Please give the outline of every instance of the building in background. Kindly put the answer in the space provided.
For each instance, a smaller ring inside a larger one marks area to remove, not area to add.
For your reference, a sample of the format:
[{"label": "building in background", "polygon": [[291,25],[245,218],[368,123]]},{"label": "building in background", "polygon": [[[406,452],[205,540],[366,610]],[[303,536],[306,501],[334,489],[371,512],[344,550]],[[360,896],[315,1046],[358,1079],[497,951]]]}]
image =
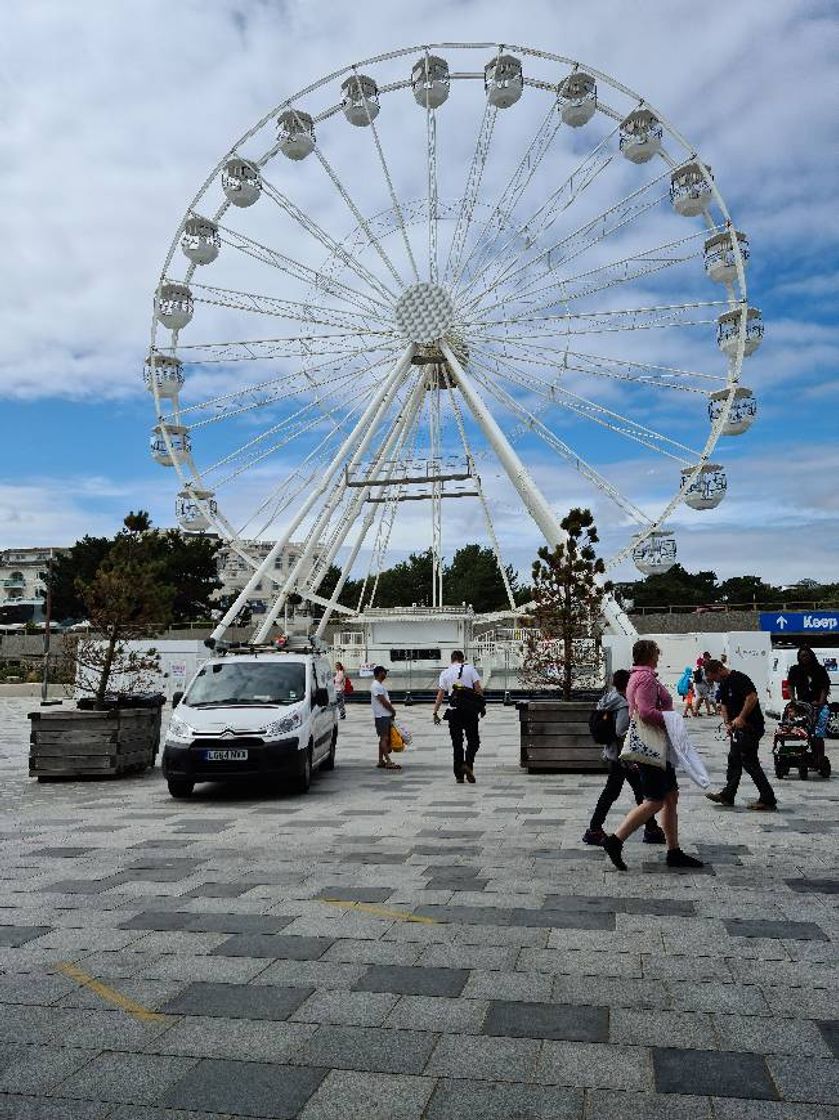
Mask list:
[{"label": "building in background", "polygon": [[46,585],[50,559],[68,550],[54,547],[29,547],[0,550],[0,624],[24,624],[28,622],[44,622],[47,591]]},{"label": "building in background", "polygon": [[[267,613],[279,590],[305,548],[303,543],[290,542],[275,559],[270,577],[266,574],[256,585],[248,599],[249,608],[254,615]],[[219,600],[228,601],[239,594],[252,575],[253,569],[242,556],[224,543],[218,552],[218,566],[219,578],[223,585],[216,595]],[[246,552],[257,564],[263,561],[273,546],[272,541],[251,540],[239,542],[239,547]],[[316,553],[315,562],[319,559]]]}]

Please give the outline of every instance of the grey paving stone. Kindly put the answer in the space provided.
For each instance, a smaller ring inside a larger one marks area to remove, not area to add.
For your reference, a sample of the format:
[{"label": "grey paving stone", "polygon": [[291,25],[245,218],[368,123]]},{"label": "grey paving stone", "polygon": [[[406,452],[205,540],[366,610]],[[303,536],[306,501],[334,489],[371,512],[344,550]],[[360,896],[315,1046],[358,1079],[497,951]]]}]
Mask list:
[{"label": "grey paving stone", "polygon": [[839,879],[798,878],[785,880],[786,885],[796,893],[815,894],[839,894]]},{"label": "grey paving stone", "polygon": [[817,1026],[826,1044],[829,1048],[835,1058],[839,1058],[839,1020],[823,1020],[816,1023]]},{"label": "grey paving stone", "polygon": [[516,1001],[491,1001],[483,1029],[483,1034],[512,1037],[576,1040],[594,1042],[604,1042],[608,1040],[609,1022],[609,1008]]},{"label": "grey paving stone", "polygon": [[291,987],[247,985],[199,982],[188,985],[176,996],[165,1003],[161,1010],[170,1014],[217,1016],[229,1018],[284,1020],[304,1002],[315,990],[310,987]]},{"label": "grey paving stone", "polygon": [[422,968],[414,966],[398,966],[382,965],[369,968],[353,987],[357,991],[390,992],[398,994],[410,994],[454,997],[461,994],[468,978],[468,971],[464,969],[440,968]]},{"label": "grey paving stone", "polygon": [[839,1100],[839,1061],[832,1058],[827,1059],[779,1056],[772,1055],[766,1058],[766,1062],[783,1099],[792,1101],[811,1102],[835,1105]]},{"label": "grey paving stone", "polygon": [[656,1091],[660,1093],[698,1095],[718,1094],[724,1096],[777,1101],[778,1095],[765,1059],[759,1055],[718,1051],[684,1050],[668,1048],[654,1048],[652,1052]]},{"label": "grey paving stone", "polygon": [[425,1069],[426,1075],[446,1077],[496,1081],[527,1081],[533,1079],[542,1043],[532,1039],[494,1037],[483,1035],[446,1035],[441,1037]]},{"label": "grey paving stone", "polygon": [[489,1001],[413,995],[402,995],[387,1017],[384,1026],[399,1028],[449,1033],[480,1034]]},{"label": "grey paving stone", "polygon": [[778,921],[733,918],[725,920],[724,925],[731,936],[763,938],[794,939],[827,941],[828,937],[817,924],[810,922]]},{"label": "grey paving stone", "polygon": [[[320,960],[325,962],[369,964],[414,964],[422,954],[440,946],[430,946],[426,949],[419,945],[411,945],[378,940],[340,938],[334,942]],[[432,965],[440,965],[440,961],[431,959],[424,963]],[[461,966],[461,961],[453,960],[453,966]]]},{"label": "grey paving stone", "polygon": [[441,906],[430,905],[417,907],[415,911],[418,915],[435,918],[439,921],[479,925],[514,926],[558,929],[615,930],[615,918],[613,913],[602,913],[567,910],[557,911],[542,909],[483,907],[471,907],[455,905]]},{"label": "grey paving stone", "polygon": [[103,1102],[69,1100],[65,1098],[50,1098],[3,1094],[0,1098],[0,1120],[107,1120],[111,1120],[113,1105]]},{"label": "grey paving stone", "polygon": [[52,926],[30,926],[0,925],[0,946],[17,948],[52,931]]},{"label": "grey paving stone", "polygon": [[232,898],[239,897],[251,889],[249,885],[244,885],[240,883],[208,882],[179,896],[184,899],[191,898]]},{"label": "grey paving stone", "polygon": [[488,884],[489,879],[474,879],[448,878],[443,875],[426,881],[426,888],[431,891],[460,891],[483,892]]},{"label": "grey paving stone", "polygon": [[582,1114],[583,1102],[583,1090],[524,1084],[477,1082],[444,1079],[439,1082],[425,1114],[426,1120],[519,1120],[579,1120]]},{"label": "grey paving stone", "polygon": [[422,967],[450,967],[471,969],[476,968],[483,970],[513,970],[518,954],[517,948],[508,946],[493,946],[489,945],[477,946],[456,942],[452,944],[426,946],[422,951],[417,962]]},{"label": "grey paving stone", "polygon": [[591,1089],[586,1092],[585,1120],[655,1120],[711,1120],[712,1115],[709,1099],[704,1096],[678,1096],[608,1090]]},{"label": "grey paving stone", "polygon": [[326,1070],[263,1064],[254,1062],[234,1062],[208,1058],[198,1064],[166,1092],[163,1103],[169,1107],[190,1109],[197,1107],[240,1115],[290,1120],[298,1114],[326,1076]]},{"label": "grey paving stone", "polygon": [[702,1011],[741,1014],[766,1014],[769,1008],[763,991],[756,986],[731,983],[691,983],[666,980],[658,982],[669,992],[674,1009],[685,1011]]},{"label": "grey paving stone", "polygon": [[267,935],[279,933],[294,920],[292,916],[276,915],[207,913],[203,914],[186,911],[147,911],[121,923],[118,928],[125,930],[141,930],[228,933],[232,935],[239,934]]},{"label": "grey paving stone", "polygon": [[303,987],[311,986],[318,989],[336,989],[349,990],[359,980],[366,970],[364,964],[338,963],[323,960],[309,961],[282,960],[272,963],[254,979],[253,986],[274,985],[280,986]]},{"label": "grey paving stone", "polygon": [[73,1008],[49,1009],[52,1020],[44,1034],[50,1041],[62,1046],[84,1048],[95,1051],[104,1050],[138,1050],[172,1026],[172,1021],[142,1021],[116,1009],[112,1010],[101,1003],[96,1009],[79,1009]]},{"label": "grey paving stone", "polygon": [[547,1041],[542,1048],[536,1070],[535,1080],[540,1083],[553,1083],[585,1088],[607,1088],[623,1090],[652,1090],[652,1063],[649,1049],[635,1046],[613,1046],[581,1041]]},{"label": "grey paving stone", "polygon": [[732,1051],[748,1051],[766,1055],[773,1054],[830,1057],[831,1051],[816,1022],[803,1019],[789,1019],[767,1016],[714,1015],[713,1019],[720,1049]]},{"label": "grey paving stone", "polygon": [[239,1061],[280,1062],[295,1052],[314,1034],[316,1027],[311,1024],[226,1018],[182,1017],[161,1034],[149,1039],[143,1049],[149,1053],[184,1055],[199,1058],[219,1058]]},{"label": "grey paving stone", "polygon": [[257,958],[262,957],[277,960],[283,959],[294,960],[316,960],[333,944],[333,939],[320,937],[253,934],[240,934],[231,937],[211,951],[211,955]]},{"label": "grey paving stone", "polygon": [[359,887],[333,886],[320,889],[317,898],[346,901],[356,901],[371,904],[381,903],[387,900],[397,887]]},{"label": "grey paving stone", "polygon": [[195,1066],[195,1059],[147,1054],[105,1053],[95,1057],[80,1071],[60,1085],[61,1096],[128,1103],[156,1104],[171,1085]]},{"label": "grey paving stone", "polygon": [[543,974],[519,972],[506,972],[472,971],[462,994],[465,999],[494,999],[530,1001],[544,1003],[551,1001],[553,990],[552,977]]},{"label": "grey paving stone", "polygon": [[399,998],[392,993],[372,992],[353,992],[334,990],[316,992],[292,1014],[292,1021],[303,1023],[366,1026],[380,1026]]},{"label": "grey paving stone", "polygon": [[826,1105],[798,1104],[788,1102],[756,1101],[746,1101],[728,1098],[713,1097],[711,1101],[715,1120],[839,1120],[839,1106],[831,1107]]},{"label": "grey paving stone", "polygon": [[237,1120],[228,1115],[215,1112],[174,1110],[149,1106],[139,1106],[119,1105],[114,1112],[108,1114],[108,1120]]},{"label": "grey paving stone", "polygon": [[419,1120],[435,1087],[434,1079],[405,1075],[365,1073],[333,1069],[327,1076],[300,1115],[300,1120],[348,1120],[353,1117],[368,1120]]},{"label": "grey paving stone", "polygon": [[0,1093],[39,1094],[48,1092],[63,1082],[65,1078],[85,1066],[96,1055],[96,1050],[37,1044],[12,1044],[5,1047],[0,1060]]},{"label": "grey paving stone", "polygon": [[[613,1043],[692,1049],[716,1049],[720,1047],[715,1029],[715,1020],[710,1014],[698,1012],[671,1012],[659,1010],[655,1011],[612,1007],[610,1011],[609,1041]],[[736,1046],[722,1046],[723,1049],[741,1049]]]},{"label": "grey paving stone", "polygon": [[372,1072],[418,1074],[422,1072],[433,1049],[437,1036],[426,1032],[391,1030],[368,1027],[322,1026],[291,1060],[304,1064],[336,1069],[368,1070]]}]

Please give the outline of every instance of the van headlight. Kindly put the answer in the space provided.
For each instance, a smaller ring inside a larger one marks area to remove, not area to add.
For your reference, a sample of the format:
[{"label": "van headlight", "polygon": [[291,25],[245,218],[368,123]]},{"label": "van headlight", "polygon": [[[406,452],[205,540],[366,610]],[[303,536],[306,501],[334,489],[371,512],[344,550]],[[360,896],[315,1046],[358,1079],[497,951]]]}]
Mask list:
[{"label": "van headlight", "polygon": [[192,741],[196,734],[195,730],[182,719],[174,714],[170,720],[166,736],[167,741],[175,743],[188,743]]},{"label": "van headlight", "polygon": [[296,711],[283,718],[270,724],[266,728],[265,735],[266,739],[277,739],[301,727],[302,723],[302,717],[300,711]]}]

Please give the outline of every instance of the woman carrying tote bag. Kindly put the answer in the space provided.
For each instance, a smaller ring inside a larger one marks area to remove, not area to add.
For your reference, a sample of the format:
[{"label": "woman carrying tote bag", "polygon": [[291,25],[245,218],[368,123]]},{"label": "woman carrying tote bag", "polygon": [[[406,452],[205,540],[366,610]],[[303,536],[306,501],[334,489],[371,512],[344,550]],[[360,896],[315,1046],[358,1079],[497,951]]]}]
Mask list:
[{"label": "woman carrying tote bag", "polygon": [[659,812],[667,843],[666,866],[680,868],[702,868],[701,861],[682,852],[678,840],[678,787],[662,712],[673,710],[672,697],[660,682],[656,672],[660,651],[654,640],[642,639],[633,645],[633,666],[626,694],[630,715],[630,725],[620,757],[623,762],[637,764],[643,802],[630,811],[612,835],[606,837],[603,847],[614,866],[622,872],[628,869],[621,855],[624,843],[629,836]]}]

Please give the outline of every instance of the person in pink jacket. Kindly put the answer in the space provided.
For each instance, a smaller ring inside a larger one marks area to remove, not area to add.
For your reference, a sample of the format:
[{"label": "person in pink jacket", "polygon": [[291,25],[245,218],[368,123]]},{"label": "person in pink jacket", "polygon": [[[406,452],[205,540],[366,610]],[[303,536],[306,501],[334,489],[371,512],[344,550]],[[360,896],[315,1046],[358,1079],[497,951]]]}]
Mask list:
[{"label": "person in pink jacket", "polygon": [[[629,812],[613,834],[607,836],[602,845],[612,863],[621,871],[628,870],[622,855],[623,843],[634,832],[659,812],[667,843],[667,866],[681,868],[702,868],[701,861],[682,852],[678,840],[678,818],[677,814],[678,786],[668,747],[668,758],[664,769],[657,766],[638,763],[640,789],[644,799],[642,803]],[[660,651],[654,640],[641,638],[633,645],[633,662],[626,694],[631,719],[653,726],[664,732],[665,724],[662,712],[673,710],[672,697],[659,680],[656,672]]]}]

